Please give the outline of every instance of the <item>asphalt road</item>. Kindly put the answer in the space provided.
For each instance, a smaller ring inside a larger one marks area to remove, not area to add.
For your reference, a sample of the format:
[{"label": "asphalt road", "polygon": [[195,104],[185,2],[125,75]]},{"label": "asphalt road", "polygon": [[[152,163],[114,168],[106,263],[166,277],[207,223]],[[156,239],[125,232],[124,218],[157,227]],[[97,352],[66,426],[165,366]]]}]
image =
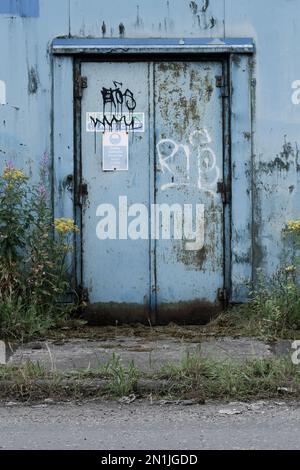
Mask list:
[{"label": "asphalt road", "polygon": [[46,450],[79,449],[112,450],[188,450],[211,449],[300,449],[300,404],[280,402],[260,402],[248,404],[233,403],[228,405],[216,404],[189,406],[142,402],[137,401],[129,405],[120,404],[115,402],[97,402],[57,404],[48,401],[44,404],[28,406],[6,403],[0,404],[0,448],[9,450],[36,449]]}]

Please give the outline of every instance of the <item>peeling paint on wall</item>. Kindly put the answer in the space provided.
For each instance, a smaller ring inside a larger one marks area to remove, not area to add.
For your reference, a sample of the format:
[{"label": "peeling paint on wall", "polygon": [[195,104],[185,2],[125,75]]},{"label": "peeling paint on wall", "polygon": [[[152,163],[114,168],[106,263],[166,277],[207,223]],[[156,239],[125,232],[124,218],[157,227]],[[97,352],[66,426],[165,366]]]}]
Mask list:
[{"label": "peeling paint on wall", "polygon": [[190,9],[194,17],[195,21],[195,23],[197,22],[199,28],[205,30],[209,29],[213,29],[217,24],[217,20],[214,16],[210,16],[208,12],[208,9],[210,5],[210,1],[208,0],[202,0],[202,2],[191,1],[189,4]]},{"label": "peeling paint on wall", "polygon": [[37,93],[39,84],[39,77],[37,72],[35,68],[33,67],[32,66],[28,72],[28,90],[29,94],[33,94]]},{"label": "peeling paint on wall", "polygon": [[135,25],[134,25],[136,29],[143,29],[144,25],[143,19],[142,18],[140,14],[140,8],[138,4],[137,6],[137,13]]},{"label": "peeling paint on wall", "polygon": [[102,33],[102,36],[105,37],[107,30],[107,28],[105,22],[103,21],[101,29]]},{"label": "peeling paint on wall", "polygon": [[0,0],[0,14],[7,14],[15,16],[28,17],[39,17],[39,0]]},{"label": "peeling paint on wall", "polygon": [[125,27],[123,23],[121,22],[119,25],[119,36],[122,38],[124,38],[125,34]]},{"label": "peeling paint on wall", "polygon": [[294,145],[290,142],[288,142],[285,138],[281,152],[277,154],[275,159],[269,162],[261,162],[259,168],[260,172],[265,172],[263,173],[271,174],[275,171],[281,172],[285,171],[287,172],[293,167],[295,171],[300,172],[299,156],[300,158],[300,150],[298,145],[296,142]]},{"label": "peeling paint on wall", "polygon": [[194,14],[196,15],[199,11],[203,13],[205,13],[207,10],[209,6],[209,0],[203,0],[202,2],[202,6],[199,6],[196,1],[191,1],[190,3],[190,7],[193,13]]}]

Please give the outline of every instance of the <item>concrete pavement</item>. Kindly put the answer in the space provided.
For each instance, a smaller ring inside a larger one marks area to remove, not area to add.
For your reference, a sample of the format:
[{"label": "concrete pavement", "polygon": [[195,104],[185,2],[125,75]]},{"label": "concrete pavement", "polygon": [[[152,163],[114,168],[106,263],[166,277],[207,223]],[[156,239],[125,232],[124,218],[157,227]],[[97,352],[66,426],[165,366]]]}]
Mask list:
[{"label": "concrete pavement", "polygon": [[10,358],[10,364],[20,364],[28,361],[42,365],[49,370],[53,369],[61,371],[90,368],[94,369],[108,363],[114,354],[120,357],[125,367],[133,360],[138,369],[144,372],[152,372],[158,370],[168,362],[178,362],[188,354],[198,354],[204,357],[223,361],[230,360],[241,361],[259,358],[268,358],[280,354],[292,353],[290,340],[276,345],[271,345],[254,339],[244,338],[226,338],[204,337],[201,342],[192,342],[177,338],[164,338],[150,339],[139,337],[116,336],[107,340],[70,339],[63,341],[45,341],[29,343],[19,347]]},{"label": "concrete pavement", "polygon": [[276,402],[266,402],[219,404],[209,404],[202,406],[176,406],[162,402],[137,401],[129,405],[122,405],[117,402],[94,402],[54,404],[44,403],[32,406],[16,405],[9,403],[0,405],[0,447],[4,449],[63,450],[78,449],[109,450],[195,450],[207,449],[212,450],[233,449],[300,449],[300,407],[298,403]]}]

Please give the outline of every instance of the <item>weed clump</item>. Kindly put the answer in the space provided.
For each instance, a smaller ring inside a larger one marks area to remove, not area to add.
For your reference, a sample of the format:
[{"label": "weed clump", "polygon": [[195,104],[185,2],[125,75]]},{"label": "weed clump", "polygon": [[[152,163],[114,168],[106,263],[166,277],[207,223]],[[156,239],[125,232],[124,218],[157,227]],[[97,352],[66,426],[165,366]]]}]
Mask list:
[{"label": "weed clump", "polygon": [[31,184],[28,177],[20,170],[15,168],[11,162],[7,164],[0,178],[0,337],[18,340],[25,340],[45,332],[56,325],[58,321],[67,316],[74,307],[73,303],[67,307],[62,298],[70,288],[67,273],[67,266],[68,256],[72,248],[73,233],[78,229],[71,220],[60,219],[53,221],[52,211],[49,194],[47,187],[47,173],[48,157],[45,155],[41,163],[41,181],[38,185]]}]

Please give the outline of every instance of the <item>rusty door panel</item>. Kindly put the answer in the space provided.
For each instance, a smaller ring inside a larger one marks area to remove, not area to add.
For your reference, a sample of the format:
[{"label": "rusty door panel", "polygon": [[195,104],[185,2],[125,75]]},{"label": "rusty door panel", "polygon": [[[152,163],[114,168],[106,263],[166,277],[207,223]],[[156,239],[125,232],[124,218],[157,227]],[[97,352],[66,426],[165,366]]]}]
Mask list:
[{"label": "rusty door panel", "polygon": [[223,110],[220,89],[216,87],[216,77],[222,77],[222,62],[164,62],[155,65],[155,111],[156,153],[157,168],[156,175],[156,203],[161,204],[191,204],[193,208],[192,222],[195,230],[196,218],[196,205],[202,205],[204,210],[204,227],[198,224],[202,233],[196,243],[188,243],[187,239],[169,241],[157,240],[155,249],[156,265],[156,288],[158,321],[168,318],[206,318],[219,308],[218,298],[218,290],[223,287],[224,281],[223,207],[222,197],[218,190],[218,183],[223,182]]}]

